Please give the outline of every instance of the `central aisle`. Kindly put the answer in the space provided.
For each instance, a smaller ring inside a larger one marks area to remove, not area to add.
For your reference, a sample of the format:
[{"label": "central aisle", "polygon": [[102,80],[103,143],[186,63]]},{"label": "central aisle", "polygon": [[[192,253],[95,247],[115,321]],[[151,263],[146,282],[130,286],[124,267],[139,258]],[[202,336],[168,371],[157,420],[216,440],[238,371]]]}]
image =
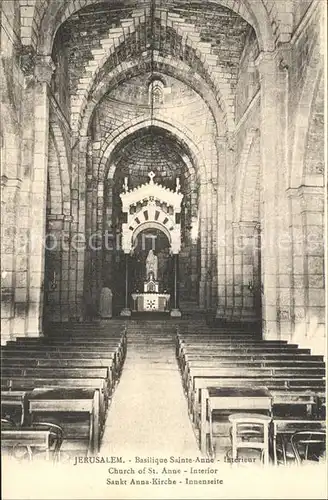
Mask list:
[{"label": "central aisle", "polygon": [[181,380],[175,356],[175,327],[173,323],[162,321],[131,321],[127,323],[128,333],[128,343],[127,356],[119,384],[114,394],[112,403],[109,409],[100,451],[100,455],[119,454],[158,455],[195,456],[199,454],[191,423],[188,416],[187,405],[183,392]]}]

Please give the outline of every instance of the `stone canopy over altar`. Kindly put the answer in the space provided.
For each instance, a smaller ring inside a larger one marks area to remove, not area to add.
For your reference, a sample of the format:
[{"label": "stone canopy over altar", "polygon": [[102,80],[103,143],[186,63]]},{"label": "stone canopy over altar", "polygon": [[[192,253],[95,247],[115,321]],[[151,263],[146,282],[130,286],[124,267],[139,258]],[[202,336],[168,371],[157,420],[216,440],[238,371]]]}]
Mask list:
[{"label": "stone canopy over altar", "polygon": [[179,265],[178,260],[181,247],[181,204],[184,196],[180,191],[180,181],[177,177],[175,191],[154,182],[155,173],[151,171],[148,175],[149,182],[129,190],[127,176],[124,180],[123,191],[120,195],[124,220],[122,227],[122,247],[125,257],[125,303],[120,315],[129,317],[131,312],[166,312],[173,316],[181,316],[178,301],[179,294],[178,285],[179,281],[178,272]]}]

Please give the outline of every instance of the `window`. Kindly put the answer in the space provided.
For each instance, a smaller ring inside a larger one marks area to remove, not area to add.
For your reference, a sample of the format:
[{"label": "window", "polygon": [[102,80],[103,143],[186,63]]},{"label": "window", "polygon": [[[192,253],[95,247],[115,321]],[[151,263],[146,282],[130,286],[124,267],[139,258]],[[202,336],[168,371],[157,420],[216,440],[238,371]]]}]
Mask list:
[{"label": "window", "polygon": [[162,105],[164,101],[164,85],[161,81],[156,79],[152,81],[149,85],[148,91],[149,93],[149,104],[157,107],[158,106]]}]

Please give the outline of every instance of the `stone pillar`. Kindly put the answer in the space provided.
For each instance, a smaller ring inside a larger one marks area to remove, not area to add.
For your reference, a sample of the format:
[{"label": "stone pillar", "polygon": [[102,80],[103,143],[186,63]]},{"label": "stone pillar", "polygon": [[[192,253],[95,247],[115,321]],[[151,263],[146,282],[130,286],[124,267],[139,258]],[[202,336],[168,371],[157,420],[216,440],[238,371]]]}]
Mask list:
[{"label": "stone pillar", "polygon": [[280,131],[278,96],[278,74],[276,52],[261,52],[256,62],[259,68],[260,74],[261,96],[261,127],[260,125],[263,198],[262,231],[262,275],[264,292],[262,305],[263,333],[264,338],[279,338],[278,317],[278,311],[279,305],[277,295],[277,281],[279,273],[278,252],[278,233],[277,222],[280,215],[278,209],[279,189],[277,177],[280,169],[279,140],[282,142]]},{"label": "stone pillar", "polygon": [[324,277],[325,273],[324,268],[324,205],[325,195],[323,186],[317,187],[303,186],[299,189],[301,200],[301,211],[303,227],[304,245],[304,249],[305,253],[304,258],[305,276],[307,281],[305,302],[306,308],[306,324],[307,330],[306,334],[314,348],[324,352],[325,348],[325,301],[326,299]]},{"label": "stone pillar", "polygon": [[292,215],[291,222],[293,250],[293,276],[292,285],[293,321],[294,325],[292,340],[305,347],[309,347],[319,353],[325,352],[325,311],[324,254],[324,187],[319,187],[301,186],[301,187],[288,190]]},{"label": "stone pillar", "polygon": [[85,256],[88,249],[88,239],[85,232],[85,208],[86,202],[85,198],[86,184],[86,174],[87,154],[89,141],[89,137],[85,136],[80,138],[73,152],[72,165],[72,187],[71,191],[72,207],[72,216],[70,240],[69,269],[69,292],[68,296],[69,308],[69,319],[72,321],[82,321],[85,316],[85,287],[84,283],[85,271]]},{"label": "stone pillar", "polygon": [[126,253],[124,254],[125,258],[125,303],[124,308],[121,312],[120,315],[126,317],[130,317],[131,315],[131,311],[129,307],[129,255],[130,254]]},{"label": "stone pillar", "polygon": [[27,336],[38,336],[42,335],[43,297],[44,291],[44,273],[46,210],[47,188],[48,148],[49,120],[49,101],[48,92],[53,72],[55,67],[50,56],[38,56],[35,67],[34,108],[34,162],[32,172],[31,220],[30,238],[28,308],[28,313]]},{"label": "stone pillar", "polygon": [[200,202],[199,206],[200,216],[200,272],[199,295],[199,305],[203,310],[206,306],[206,265],[207,261],[206,258],[207,252],[206,221],[207,217],[206,194],[206,186],[203,181],[200,185]]},{"label": "stone pillar", "polygon": [[68,279],[69,269],[69,242],[70,226],[73,218],[69,215],[63,214],[49,214],[47,217],[48,232],[46,241],[47,245],[46,250],[46,263],[45,294],[47,298],[47,306],[45,309],[46,321],[58,321],[63,322],[68,321],[69,317],[68,290],[69,283]]},{"label": "stone pillar", "polygon": [[217,224],[217,305],[216,318],[229,321],[231,319],[233,308],[233,243],[232,220],[232,208],[231,197],[227,175],[227,171],[234,168],[234,161],[235,151],[233,146],[234,142],[233,139],[226,136],[220,136],[217,141],[218,162],[219,164],[218,170],[217,191]]},{"label": "stone pillar", "polygon": [[70,242],[71,226],[74,220],[72,215],[64,214],[63,217],[63,228],[61,236],[61,244],[62,248],[61,255],[61,295],[60,299],[61,305],[61,321],[65,322],[69,321],[69,280],[70,258]]},{"label": "stone pillar", "polygon": [[61,255],[62,251],[61,244],[63,225],[63,214],[47,214],[47,233],[45,242],[46,246],[45,250],[46,254],[45,269],[44,289],[45,295],[45,302],[46,300],[44,311],[46,317],[45,319],[47,323],[52,321],[59,322],[61,321],[61,295],[62,273],[62,268]]},{"label": "stone pillar", "polygon": [[218,214],[217,219],[217,284],[218,282],[217,291],[217,308],[216,317],[221,319],[225,317],[226,307],[226,296],[227,292],[226,287],[226,268],[225,261],[226,249],[225,238],[226,230],[225,207],[226,209],[225,200],[225,173],[226,151],[226,141],[224,137],[220,137],[217,142],[218,160],[219,165],[218,170],[217,207]]},{"label": "stone pillar", "polygon": [[[15,304],[15,298],[20,298],[16,291],[17,286],[26,288],[26,269],[16,269],[16,253],[17,245],[15,244],[17,236],[16,233],[16,211],[19,200],[19,192],[21,184],[20,179],[11,179],[4,175],[1,177],[1,344],[5,344],[7,340],[11,339],[14,332],[14,320],[16,307]],[[25,312],[26,303],[23,301],[21,308],[17,307],[20,313]],[[24,319],[22,323],[22,328],[20,333],[24,333]]]},{"label": "stone pillar", "polygon": [[181,313],[179,309],[179,254],[177,253],[173,255],[174,265],[174,289],[173,306],[174,306],[170,313],[171,317],[181,317]]},{"label": "stone pillar", "polygon": [[244,221],[233,224],[234,230],[234,307],[232,316],[232,320],[244,322],[254,322],[258,319],[256,315],[256,296],[259,292],[258,288],[260,285],[258,264],[259,260],[258,254],[259,250],[258,245],[258,224],[255,222],[248,222]]}]

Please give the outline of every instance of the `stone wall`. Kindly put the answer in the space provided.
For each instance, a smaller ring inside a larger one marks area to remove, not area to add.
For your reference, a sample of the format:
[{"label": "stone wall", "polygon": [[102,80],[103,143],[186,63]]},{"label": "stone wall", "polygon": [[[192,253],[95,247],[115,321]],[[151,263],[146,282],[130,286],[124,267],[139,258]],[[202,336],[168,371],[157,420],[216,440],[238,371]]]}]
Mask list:
[{"label": "stone wall", "polygon": [[25,238],[20,241],[20,227],[24,225],[28,226],[28,205],[23,207],[23,200],[21,191],[22,181],[22,168],[20,147],[22,143],[22,112],[21,105],[23,97],[24,76],[20,66],[20,54],[17,49],[20,38],[19,5],[15,2],[3,2],[1,6],[1,96],[1,233],[1,319],[2,343],[8,339],[18,326],[19,319],[23,322],[19,330],[24,332],[27,309],[26,291],[27,287],[28,256],[17,258],[17,252],[20,244],[25,247]]},{"label": "stone wall", "polygon": [[[320,43],[320,20],[323,13],[310,2],[303,2],[295,10],[295,30],[290,46],[278,53],[275,65],[275,83],[271,82],[273,91],[276,86],[276,96],[265,113],[261,101],[263,90],[257,98],[258,82],[250,96],[248,87],[249,73],[241,71],[236,94],[237,133],[236,138],[235,172],[236,188],[234,202],[236,245],[240,244],[240,220],[259,224],[263,240],[261,245],[262,265],[250,274],[249,282],[253,288],[255,281],[262,291],[257,298],[267,300],[267,306],[263,308],[264,335],[292,340],[323,353],[324,294],[323,275],[323,240],[324,228],[322,224],[323,211],[323,139],[322,50]],[[274,131],[263,127],[263,121],[278,111],[274,128],[277,137],[276,162],[273,166],[279,173],[279,177],[270,181],[277,191],[269,208],[263,208],[269,195],[261,193],[262,189],[268,190],[266,170],[268,135]],[[239,305],[250,294],[246,287],[241,299],[237,296],[240,292],[237,281],[240,274],[240,264],[247,253],[240,256],[234,249],[235,285],[237,292],[231,301],[236,305],[237,315],[241,314]],[[260,133],[260,157],[258,149],[255,157],[253,134]],[[244,64],[249,65],[249,53],[253,56],[250,44],[244,51],[243,58]],[[267,261],[275,272],[269,277],[265,268]],[[269,232],[266,227],[270,216],[275,221]],[[272,299],[264,284],[270,280]],[[276,232],[276,243],[272,246],[273,238],[268,237]],[[248,276],[244,275],[243,287],[247,285]],[[256,59],[251,71],[258,67]],[[263,82],[264,76],[260,74],[259,83]]]}]

